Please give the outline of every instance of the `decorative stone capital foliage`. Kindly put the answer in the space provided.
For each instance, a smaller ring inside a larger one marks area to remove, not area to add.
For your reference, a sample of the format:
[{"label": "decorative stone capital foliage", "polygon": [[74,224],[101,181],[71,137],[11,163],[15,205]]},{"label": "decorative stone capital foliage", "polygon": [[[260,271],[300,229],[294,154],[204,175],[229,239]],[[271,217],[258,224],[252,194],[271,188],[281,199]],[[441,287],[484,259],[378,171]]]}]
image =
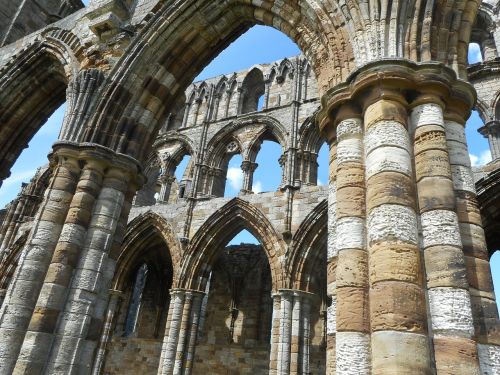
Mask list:
[{"label": "decorative stone capital foliage", "polygon": [[[354,71],[345,82],[329,90],[321,99],[322,109],[319,113],[317,119],[322,133],[330,142],[337,137],[337,124],[346,119],[360,117],[364,110],[378,100],[385,100],[401,104],[401,112],[425,103],[436,103],[442,105],[447,115],[447,119],[464,123],[476,101],[476,93],[472,85],[459,79],[452,69],[440,63],[431,62],[427,63],[416,63],[403,59],[399,60],[386,60],[369,63]],[[407,114],[402,112],[402,116]]]}]

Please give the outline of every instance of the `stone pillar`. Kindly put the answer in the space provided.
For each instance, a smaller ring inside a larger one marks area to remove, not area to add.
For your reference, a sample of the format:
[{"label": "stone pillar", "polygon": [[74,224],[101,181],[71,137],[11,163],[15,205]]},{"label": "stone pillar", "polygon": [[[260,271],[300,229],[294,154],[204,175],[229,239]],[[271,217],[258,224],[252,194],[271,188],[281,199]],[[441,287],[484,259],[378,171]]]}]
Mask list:
[{"label": "stone pillar", "polygon": [[192,370],[201,309],[203,299],[205,292],[189,290],[182,289],[173,289],[171,292],[171,298],[165,332],[158,372],[159,375],[173,375],[190,374]]},{"label": "stone pillar", "polygon": [[309,370],[310,322],[310,299],[313,294],[297,290],[281,289],[273,296],[274,302],[272,335],[271,337],[270,374],[286,375],[291,374],[307,374]]},{"label": "stone pillar", "polygon": [[478,132],[488,139],[490,149],[493,161],[497,160],[500,156],[500,121],[495,120],[489,122],[479,129],[478,128]]},{"label": "stone pillar", "polygon": [[[72,277],[77,264],[91,216],[93,207],[102,182],[104,165],[100,161],[88,160],[83,168],[74,194],[57,244],[33,313],[28,330],[25,336],[23,344],[15,370],[20,373],[34,367],[38,368],[40,373],[46,364],[54,337],[57,322],[64,307],[69,290]],[[32,369],[30,373],[36,373]]]},{"label": "stone pillar", "polygon": [[169,201],[172,184],[175,180],[175,176],[169,175],[161,175],[160,177],[161,187],[158,199],[159,204],[160,203],[166,203]]},{"label": "stone pillar", "polygon": [[114,270],[114,262],[110,262],[108,256],[114,245],[114,239],[118,224],[122,218],[122,210],[127,206],[126,197],[129,198],[129,184],[136,191],[137,185],[133,161],[118,157],[109,161],[103,177],[102,187],[97,194],[86,235],[82,237],[83,243],[79,259],[74,271],[64,308],[60,316],[47,366],[47,372],[63,371],[68,374],[86,373],[90,371],[92,355],[96,347],[102,325],[103,312],[98,306],[102,290],[112,277]]},{"label": "stone pillar", "polygon": [[106,355],[106,348],[113,334],[113,327],[115,316],[115,314],[118,309],[119,303],[123,297],[121,291],[115,290],[109,290],[109,301],[107,309],[106,316],[104,323],[95,358],[92,371],[92,375],[100,375],[102,372],[105,359]]},{"label": "stone pillar", "polygon": [[[444,104],[436,95],[422,95],[413,103],[414,107],[411,114],[411,124],[414,135],[413,140],[419,212],[422,231],[422,247],[424,254],[427,278],[427,292],[437,374],[447,374],[464,372],[468,374],[479,374],[476,345],[473,339],[474,331],[469,287],[466,276],[466,269],[456,210],[455,197],[450,164],[458,155],[449,155],[446,137],[443,113]],[[469,160],[468,153],[460,153]]]},{"label": "stone pillar", "polygon": [[[485,243],[475,196],[463,126],[475,99],[473,88],[465,82],[458,80],[452,70],[441,65],[395,61],[380,61],[365,65],[352,74],[346,84],[333,89],[322,98],[323,108],[318,117],[320,128],[330,143],[329,223],[328,252],[328,295],[332,297],[332,304],[328,309],[328,335],[336,339],[336,368],[339,373],[347,356],[341,350],[343,304],[353,298],[354,293],[343,295],[341,283],[354,277],[358,280],[364,260],[356,258],[348,273],[343,273],[343,247],[353,254],[363,240],[363,225],[355,228],[353,219],[360,215],[343,216],[342,211],[362,212],[363,202],[361,193],[355,194],[360,171],[345,173],[345,181],[349,181],[349,189],[340,194],[344,174],[341,167],[356,158],[365,162],[364,182],[366,186],[366,243],[368,250],[371,374],[432,374],[437,370],[438,374],[478,373],[477,359],[479,355],[481,372],[489,374],[497,367],[500,356],[497,345],[499,325],[493,297]],[[350,137],[343,129],[346,118],[342,111],[346,105],[363,108],[363,129],[362,142],[357,141],[350,126]],[[333,372],[331,366],[333,349],[328,348],[328,371]],[[341,228],[348,217],[351,222],[349,231]],[[352,324],[361,316],[357,312],[347,323]],[[474,341],[478,340],[478,354],[474,353]],[[359,156],[360,143],[364,150],[363,158]],[[411,132],[407,120],[411,114]],[[471,327],[471,315],[476,329]]]},{"label": "stone pillar", "polygon": [[80,174],[78,159],[59,150],[52,155],[55,164],[54,173],[36,218],[32,233],[28,240],[16,272],[10,285],[0,312],[0,363],[0,373],[10,374],[13,370],[27,330],[55,248],[58,242]]},{"label": "stone pillar", "polygon": [[335,248],[338,256],[336,270],[336,357],[336,374],[369,374],[371,362],[369,311],[368,296],[369,291],[368,260],[365,229],[366,225],[365,192],[365,170],[363,152],[363,123],[358,110],[347,105],[339,109],[338,117],[340,121],[337,130],[336,183],[336,197]]},{"label": "stone pillar", "polygon": [[480,366],[482,374],[497,374],[500,367],[500,325],[493,287],[487,247],[480,215],[465,135],[465,120],[469,114],[450,106],[445,112],[445,124],[447,143],[450,157],[451,171],[455,192],[458,219],[459,235],[464,252],[468,285],[471,298],[472,314]]},{"label": "stone pillar", "polygon": [[338,252],[336,246],[337,201],[337,144],[336,137],[331,136],[329,139],[329,174],[328,197],[328,228],[327,251],[327,295],[331,301],[326,311],[327,319],[326,318],[327,330],[326,368],[328,374],[336,374],[336,338],[337,328],[336,324],[337,306],[336,274],[336,270],[338,259]]},{"label": "stone pillar", "polygon": [[418,232],[410,141],[407,126],[408,115],[405,98],[395,91],[377,92],[375,97],[366,104],[364,112],[367,201],[368,240],[370,263],[370,319],[372,335],[372,374],[432,374],[432,366],[427,333],[427,320],[425,296],[423,285],[423,271],[418,242]]},{"label": "stone pillar", "polygon": [[242,185],[241,192],[245,194],[249,194],[252,193],[253,181],[253,175],[255,171],[258,166],[258,164],[249,160],[244,160],[242,163],[241,167],[243,174],[243,180]]}]

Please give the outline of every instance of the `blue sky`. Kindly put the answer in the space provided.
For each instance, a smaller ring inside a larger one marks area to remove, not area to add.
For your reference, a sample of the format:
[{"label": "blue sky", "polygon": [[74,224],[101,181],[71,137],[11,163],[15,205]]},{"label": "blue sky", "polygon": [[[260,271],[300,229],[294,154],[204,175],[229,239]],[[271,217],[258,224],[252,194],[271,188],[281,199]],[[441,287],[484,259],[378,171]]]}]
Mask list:
[{"label": "blue sky", "polygon": [[[300,50],[287,36],[269,27],[255,26],[234,42],[216,58],[196,77],[196,81],[245,69],[255,64],[272,62],[290,56],[299,54]],[[22,182],[28,182],[35,172],[37,167],[47,163],[46,155],[50,152],[51,146],[57,138],[63,120],[65,104],[56,111],[34,137],[11,170],[12,176],[4,182],[0,190],[0,208],[16,197]],[[278,159],[281,153],[280,146],[272,142],[264,142],[257,158],[259,166],[255,172],[253,190],[257,192],[275,191],[281,182],[281,171],[278,164]],[[467,123],[466,131],[472,163],[476,166],[484,164],[491,160],[487,141],[476,132],[483,123],[475,111]],[[236,196],[241,187],[242,174],[240,169],[241,157],[233,157],[229,163],[228,178],[225,196]],[[328,155],[327,148],[323,147],[318,158],[319,168],[319,184],[326,184],[328,179],[327,171]],[[491,261],[496,289],[500,290],[500,251],[493,256]],[[243,242],[254,243],[258,241],[247,231],[243,231],[230,242],[237,243]],[[481,54],[477,45],[472,45],[469,54],[469,62],[475,62],[480,61]],[[187,163],[187,158],[178,168],[175,176],[180,177]]]}]

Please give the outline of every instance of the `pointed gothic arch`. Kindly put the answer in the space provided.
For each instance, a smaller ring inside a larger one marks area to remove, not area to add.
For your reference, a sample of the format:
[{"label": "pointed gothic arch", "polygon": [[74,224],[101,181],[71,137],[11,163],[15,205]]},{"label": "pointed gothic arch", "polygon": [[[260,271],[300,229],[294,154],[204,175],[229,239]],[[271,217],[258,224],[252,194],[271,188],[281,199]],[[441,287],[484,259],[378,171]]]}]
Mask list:
[{"label": "pointed gothic arch", "polygon": [[114,289],[119,290],[123,286],[129,267],[140,253],[141,249],[151,241],[152,237],[156,236],[157,238],[162,240],[166,245],[172,263],[174,280],[178,277],[177,273],[179,269],[182,254],[181,251],[181,246],[175,233],[170,224],[160,216],[153,212],[149,211],[135,218],[128,224],[128,228],[119,254],[114,254],[117,258],[117,262],[115,274],[113,278],[112,285]]},{"label": "pointed gothic arch", "polygon": [[183,257],[178,287],[196,290],[205,290],[205,286],[208,279],[210,270],[221,249],[238,233],[243,229],[249,230],[261,243],[269,261],[271,271],[273,290],[281,289],[283,280],[282,271],[278,262],[278,257],[283,254],[285,247],[282,240],[266,216],[257,208],[251,204],[239,198],[235,198],[213,213],[197,231],[192,238],[190,244]]},{"label": "pointed gothic arch", "polygon": [[311,288],[311,281],[316,275],[317,265],[326,262],[326,253],[328,210],[328,200],[323,200],[309,213],[293,236],[289,254],[287,255],[286,269],[288,288],[314,292]]}]

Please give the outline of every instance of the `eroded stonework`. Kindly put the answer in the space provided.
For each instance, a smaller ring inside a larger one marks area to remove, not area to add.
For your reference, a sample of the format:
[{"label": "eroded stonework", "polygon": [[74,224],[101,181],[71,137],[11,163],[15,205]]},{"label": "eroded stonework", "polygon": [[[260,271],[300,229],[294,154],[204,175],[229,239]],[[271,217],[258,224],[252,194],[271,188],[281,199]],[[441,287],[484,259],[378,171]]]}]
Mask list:
[{"label": "eroded stonework", "polygon": [[[48,16],[28,25],[25,17],[31,10],[13,1],[1,9],[17,13],[0,25],[0,36],[9,43],[0,48],[0,181],[7,177],[16,158],[48,116],[65,100],[67,108],[59,139],[49,157],[50,164],[40,170],[0,215],[0,374],[383,374],[500,374],[500,328],[488,259],[498,247],[500,214],[498,76],[498,6],[495,1],[390,3],[373,6],[363,1],[318,3],[310,0],[296,2],[93,0],[86,9],[72,1],[57,2],[60,21]],[[191,84],[194,77],[221,50],[255,23],[278,28],[298,44],[304,54]],[[264,141],[275,141],[281,148],[281,181],[274,192],[256,193],[254,183],[257,156]],[[493,161],[480,169],[472,169],[463,126],[474,107],[486,123],[480,131],[490,142]],[[236,198],[224,198],[229,159],[241,154],[242,188]],[[326,141],[329,148],[329,180],[327,186],[318,185],[318,151]],[[485,62],[468,66],[467,51],[470,41],[479,43]],[[227,245],[243,229],[249,230],[261,244]],[[176,170],[187,155],[191,158],[182,177],[176,179]]]}]

